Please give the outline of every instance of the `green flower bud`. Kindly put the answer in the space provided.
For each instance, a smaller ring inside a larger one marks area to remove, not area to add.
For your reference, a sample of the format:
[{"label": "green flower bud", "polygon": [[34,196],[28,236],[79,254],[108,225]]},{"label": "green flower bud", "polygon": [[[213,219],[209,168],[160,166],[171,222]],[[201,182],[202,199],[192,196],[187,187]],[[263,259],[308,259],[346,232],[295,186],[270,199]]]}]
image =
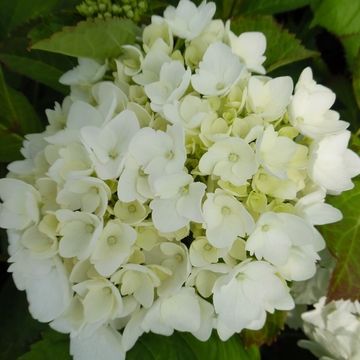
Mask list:
[{"label": "green flower bud", "polygon": [[265,211],[267,204],[267,198],[265,194],[253,191],[249,194],[249,195],[247,199],[246,204],[250,210],[251,210],[257,213],[261,213]]}]

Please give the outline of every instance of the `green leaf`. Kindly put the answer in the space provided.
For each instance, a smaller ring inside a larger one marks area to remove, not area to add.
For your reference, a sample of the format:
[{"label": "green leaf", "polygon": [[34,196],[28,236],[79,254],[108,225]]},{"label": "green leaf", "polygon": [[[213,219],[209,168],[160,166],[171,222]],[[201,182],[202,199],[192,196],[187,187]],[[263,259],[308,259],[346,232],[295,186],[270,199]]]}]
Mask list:
[{"label": "green leaf", "polygon": [[46,63],[27,57],[8,54],[0,54],[0,61],[4,63],[9,69],[32,79],[48,86],[59,92],[66,94],[69,92],[68,88],[63,85],[59,83],[59,79],[63,73],[62,71]]},{"label": "green leaf", "polygon": [[166,337],[154,334],[146,334],[141,337],[133,348],[127,354],[126,359],[129,360],[215,360],[260,360],[260,354],[258,348],[252,347],[245,349],[237,337],[233,337],[226,342],[222,342],[215,333],[207,342],[202,342],[198,340],[190,334],[177,332],[170,337]]},{"label": "green leaf", "polygon": [[356,33],[360,31],[360,2],[355,0],[322,0],[318,6],[314,10],[314,16],[313,23],[325,27],[329,31],[338,35],[346,35]]},{"label": "green leaf", "polygon": [[251,345],[261,346],[265,344],[270,346],[272,342],[273,343],[284,328],[287,315],[287,312],[283,311],[276,311],[272,314],[267,314],[266,322],[263,328],[259,330],[243,330],[240,336],[245,346],[253,346]]},{"label": "green leaf", "polygon": [[356,100],[357,104],[360,110],[360,50],[355,61],[355,63],[353,75],[353,87]]},{"label": "green leaf", "polygon": [[39,132],[41,129],[41,124],[33,108],[25,96],[19,92],[6,85],[1,66],[0,68],[0,121],[9,131],[9,132],[23,135],[30,133]]},{"label": "green leaf", "polygon": [[0,293],[0,307],[1,311],[0,332],[0,359],[5,360],[11,360],[15,359],[20,355],[27,351],[31,343],[38,340],[40,337],[40,332],[44,330],[47,326],[34,320],[30,315],[28,309],[28,305],[25,294],[16,289],[11,279],[2,286]]},{"label": "green leaf", "polygon": [[17,134],[9,132],[1,123],[0,125],[0,162],[10,162],[16,160],[18,160],[22,158],[20,151],[22,144],[23,138]]},{"label": "green leaf", "polygon": [[39,341],[31,345],[30,351],[19,357],[18,360],[71,360],[72,358],[69,354],[69,336],[65,334],[61,334],[53,330],[50,329],[42,333],[42,340]]},{"label": "green leaf", "polygon": [[360,49],[360,32],[353,34],[340,36],[340,40],[342,43],[345,51],[346,59],[348,63],[349,67],[352,71],[356,71],[356,58],[358,53]]},{"label": "green leaf", "polygon": [[346,56],[350,69],[355,69],[354,64],[355,60],[360,48],[360,1],[348,0],[322,0],[319,5],[314,7],[314,18],[311,25],[320,25],[339,37],[344,47]]},{"label": "green leaf", "polygon": [[52,37],[40,41],[34,44],[31,48],[77,57],[87,57],[97,59],[103,59],[116,57],[120,55],[122,50],[121,46],[125,44],[133,44],[138,33],[138,27],[131,21],[127,19],[122,19],[114,18],[109,20],[103,20],[99,19],[93,20],[89,20],[78,23],[75,27],[66,27],[60,32],[55,33]]},{"label": "green leaf", "polygon": [[44,16],[54,11],[63,9],[66,7],[74,7],[78,1],[72,0],[12,0],[0,0],[0,29],[3,34],[7,34],[17,27],[40,16]]},{"label": "green leaf", "polygon": [[328,225],[322,228],[322,232],[327,243],[328,248],[337,259],[337,263],[331,279],[328,294],[329,299],[350,299],[355,300],[360,298],[360,240],[360,216],[359,212],[360,196],[360,179],[354,181],[355,185],[354,189],[348,191],[337,197],[329,197],[329,203],[341,210],[343,214],[343,220],[339,223]]},{"label": "green leaf", "polygon": [[245,14],[274,14],[288,11],[292,10],[306,6],[310,4],[311,0],[270,0],[272,1],[266,0],[246,0],[242,5],[241,12]]},{"label": "green leaf", "polygon": [[311,57],[318,56],[317,52],[306,49],[296,37],[283,28],[270,16],[256,16],[252,17],[248,16],[241,16],[231,22],[232,30],[237,34],[249,31],[259,31],[264,33],[267,39],[266,59],[265,66],[268,72],[284,65]]}]

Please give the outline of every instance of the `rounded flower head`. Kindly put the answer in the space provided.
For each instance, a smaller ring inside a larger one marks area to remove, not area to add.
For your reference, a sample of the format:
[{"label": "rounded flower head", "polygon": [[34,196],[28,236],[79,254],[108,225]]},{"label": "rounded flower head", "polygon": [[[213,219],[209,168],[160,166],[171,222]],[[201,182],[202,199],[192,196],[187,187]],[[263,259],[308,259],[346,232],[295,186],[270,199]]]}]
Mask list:
[{"label": "rounded flower head", "polygon": [[[50,322],[53,329],[70,335],[70,351],[75,360],[122,360],[145,331],[169,336],[175,331],[189,332],[202,341],[208,340],[214,328],[223,341],[245,329],[260,330],[266,322],[267,313],[290,309],[295,305],[287,284],[310,279],[315,273],[320,253],[326,243],[315,226],[340,221],[342,213],[326,202],[326,193],[337,194],[353,187],[352,178],[360,173],[360,158],[347,148],[350,135],[338,113],[331,108],[335,101],[335,93],[314,81],[310,67],[303,71],[294,89],[290,76],[264,77],[266,38],[261,32],[232,33],[229,22],[213,18],[216,3],[204,1],[198,6],[189,0],[180,0],[177,7],[168,6],[161,17],[154,13],[148,26],[141,24],[142,36],[136,36],[136,43],[121,44],[121,54],[102,63],[92,59],[79,59],[79,65],[62,76],[60,82],[70,85],[70,95],[46,113],[49,124],[42,133],[26,135],[21,152],[25,159],[10,163],[8,178],[0,180],[0,227],[8,230],[10,271],[18,289],[25,290],[32,316],[42,322]],[[341,352],[342,360],[358,359],[355,343],[346,330],[358,331],[352,314],[334,311],[327,321],[322,313],[316,315],[323,328],[311,332],[326,345],[333,344],[340,352],[328,351],[328,356]],[[139,1],[137,11],[144,12],[144,1]]]}]

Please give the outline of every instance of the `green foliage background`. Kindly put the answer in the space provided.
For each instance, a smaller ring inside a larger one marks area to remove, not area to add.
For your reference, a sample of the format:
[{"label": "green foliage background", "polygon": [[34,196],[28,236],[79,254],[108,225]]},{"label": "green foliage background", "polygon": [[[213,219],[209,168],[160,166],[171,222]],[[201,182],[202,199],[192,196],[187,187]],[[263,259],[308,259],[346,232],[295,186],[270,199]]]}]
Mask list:
[{"label": "green foliage background", "polygon": [[[148,22],[152,13],[161,11],[170,3],[176,5],[177,1],[149,1],[143,11],[131,16],[130,8],[123,12],[113,6],[138,6],[138,1],[122,0],[93,0],[92,3],[106,3],[106,10],[93,13],[86,20],[77,9],[81,0],[0,0],[0,176],[5,176],[7,163],[22,157],[19,150],[25,134],[40,131],[45,127],[45,108],[52,108],[55,101],[61,101],[68,89],[57,82],[61,74],[74,66],[77,56],[101,59],[118,56],[121,52],[121,44],[132,43],[140,31],[139,24]],[[217,16],[225,20],[231,17],[232,29],[237,33],[248,31],[263,31],[268,41],[266,67],[271,76],[290,75],[296,81],[302,69],[307,66],[312,66],[316,79],[336,92],[338,98],[334,108],[341,113],[342,119],[351,123],[353,150],[360,151],[360,0],[218,0],[217,5]],[[69,359],[67,336],[53,332],[46,324],[36,323],[28,313],[26,300],[24,294],[16,290],[7,273],[7,247],[5,231],[0,232],[0,359],[45,360]],[[260,360],[260,352],[257,347],[272,342],[283,328],[286,314],[277,313],[269,317],[265,328],[258,332],[246,332],[223,343],[214,334],[207,343],[202,343],[190,336],[178,333],[168,339],[155,335],[145,335],[128,354],[128,360],[183,360],[202,359],[215,360]],[[356,187],[340,197],[330,199],[330,203],[344,211],[344,221],[322,228],[330,250],[337,259],[328,294],[331,299],[344,298],[360,299],[360,216],[359,212],[360,194],[360,181],[356,181]],[[262,359],[311,359],[310,355],[293,348],[298,335],[285,330],[280,339],[281,347],[262,347]],[[139,22],[137,26],[132,20],[116,16],[125,13]],[[84,2],[81,9],[88,5]]]}]

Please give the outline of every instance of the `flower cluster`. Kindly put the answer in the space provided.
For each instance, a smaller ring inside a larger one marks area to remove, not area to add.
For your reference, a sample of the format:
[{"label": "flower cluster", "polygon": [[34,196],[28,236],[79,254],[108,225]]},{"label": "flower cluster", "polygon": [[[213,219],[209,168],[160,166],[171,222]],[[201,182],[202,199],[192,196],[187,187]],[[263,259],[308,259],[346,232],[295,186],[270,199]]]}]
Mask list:
[{"label": "flower cluster", "polygon": [[125,17],[133,20],[136,22],[140,21],[141,17],[145,14],[148,9],[148,1],[146,0],[136,1],[138,0],[85,0],[80,4],[76,8],[79,14],[87,18],[93,18],[108,19],[114,17]]},{"label": "flower cluster", "polygon": [[120,359],[145,331],[170,336],[175,330],[189,332],[204,342],[215,328],[224,341],[244,329],[261,329],[265,323],[267,312],[292,309],[294,305],[287,282],[302,281],[314,276],[319,251],[325,247],[324,240],[314,226],[339,221],[341,212],[325,202],[326,193],[337,194],[354,186],[350,179],[360,173],[360,158],[347,148],[350,133],[336,111],[330,109],[336,98],[331,90],[315,82],[310,67],[303,71],[295,87],[289,76],[273,78],[264,75],[266,40],[262,33],[252,32],[235,35],[228,24],[213,19],[215,4],[203,2],[198,8],[188,0],[181,0],[177,8],[169,6],[162,17],[153,15],[150,26],[144,27],[141,44],[123,45],[123,53],[117,60],[103,63],[88,59],[79,59],[79,65],[62,76],[60,82],[71,86],[71,94],[52,110],[46,110],[49,124],[43,133],[27,135],[22,151],[24,159],[10,164],[8,178],[0,180],[0,226],[8,230],[11,271],[18,288],[26,291],[32,316],[71,336],[71,352],[76,359]]},{"label": "flower cluster", "polygon": [[355,360],[360,358],[360,340],[359,336],[360,328],[360,304],[358,301],[352,302],[349,300],[340,300],[331,302],[327,304],[324,296],[315,306],[314,310],[305,313],[301,316],[304,322],[304,330],[306,334],[311,340],[301,340],[299,343],[300,346],[309,350],[320,359],[347,360]]}]

